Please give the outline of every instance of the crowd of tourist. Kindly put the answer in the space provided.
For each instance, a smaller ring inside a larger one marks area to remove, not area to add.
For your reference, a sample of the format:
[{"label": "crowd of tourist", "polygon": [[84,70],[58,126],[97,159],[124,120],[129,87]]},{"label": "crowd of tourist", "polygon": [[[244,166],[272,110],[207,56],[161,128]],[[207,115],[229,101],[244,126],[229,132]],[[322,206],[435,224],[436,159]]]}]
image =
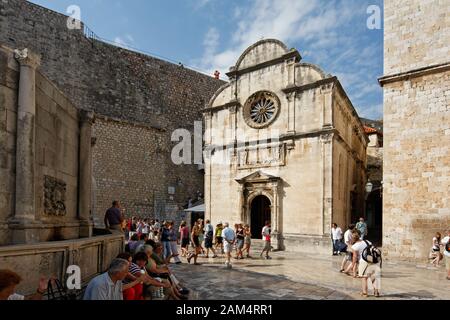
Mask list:
[{"label": "crowd of tourist", "polygon": [[[158,300],[166,299],[179,300],[188,299],[189,290],[183,287],[170,267],[170,263],[181,264],[181,256],[190,264],[199,265],[199,258],[216,258],[222,255],[225,259],[225,267],[231,268],[233,260],[251,258],[252,232],[249,225],[241,223],[235,224],[233,229],[228,222],[218,222],[215,226],[208,220],[197,219],[191,228],[184,220],[177,229],[173,221],[162,221],[135,217],[125,220],[118,201],[114,201],[112,207],[105,213],[105,226],[113,232],[125,232],[126,240],[125,251],[116,257],[105,272],[90,281],[84,293],[84,300]],[[369,283],[373,289],[373,295],[379,298],[381,286],[381,253],[368,239],[368,228],[364,218],[360,218],[358,223],[349,225],[345,233],[336,223],[332,224],[331,233],[334,255],[344,254],[340,267],[340,272],[361,280],[361,296],[368,297]],[[46,278],[41,278],[36,292],[28,297],[15,292],[16,287],[23,279],[12,270],[0,270],[0,300],[39,300],[43,298],[51,281]],[[450,229],[442,240],[439,232],[433,237],[430,255],[431,263],[437,266],[445,259],[448,280],[450,280]],[[265,243],[259,256],[270,260],[271,242],[271,224],[268,220],[258,235]],[[378,251],[380,257],[375,257]]]},{"label": "crowd of tourist", "polygon": [[[340,272],[347,275],[362,279],[362,288],[361,295],[367,297],[368,295],[368,284],[370,283],[374,290],[374,296],[379,298],[381,285],[381,268],[382,264],[381,251],[378,251],[381,259],[377,259],[376,264],[369,260],[366,255],[370,254],[371,250],[379,250],[367,239],[368,233],[368,228],[364,218],[360,218],[358,223],[349,225],[344,235],[342,229],[335,223],[332,224],[331,233],[333,248],[333,255],[345,254],[340,266]],[[448,230],[446,238],[442,239],[439,232],[433,237],[430,255],[430,263],[438,267],[440,262],[445,258],[446,269],[447,273],[447,280],[450,280],[450,230]]]}]

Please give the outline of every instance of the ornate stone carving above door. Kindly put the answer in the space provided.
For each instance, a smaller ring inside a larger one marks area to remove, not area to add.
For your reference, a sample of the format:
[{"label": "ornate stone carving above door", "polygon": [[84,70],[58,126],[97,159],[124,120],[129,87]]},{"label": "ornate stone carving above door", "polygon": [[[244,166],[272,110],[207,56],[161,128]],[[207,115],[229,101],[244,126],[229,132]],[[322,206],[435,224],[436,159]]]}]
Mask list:
[{"label": "ornate stone carving above door", "polygon": [[242,148],[237,150],[238,169],[260,168],[264,167],[283,166],[285,165],[285,153],[286,147],[284,143],[279,144],[262,146]]}]

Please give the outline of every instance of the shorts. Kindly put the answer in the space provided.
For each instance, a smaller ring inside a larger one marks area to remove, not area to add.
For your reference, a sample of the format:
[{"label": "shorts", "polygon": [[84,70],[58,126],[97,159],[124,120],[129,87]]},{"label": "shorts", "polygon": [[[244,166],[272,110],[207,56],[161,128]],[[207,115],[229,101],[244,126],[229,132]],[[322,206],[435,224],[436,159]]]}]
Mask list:
[{"label": "shorts", "polygon": [[449,271],[450,271],[450,256],[445,256],[445,262],[446,270]]},{"label": "shorts", "polygon": [[181,247],[183,248],[187,248],[189,244],[189,238],[183,238],[181,243]]},{"label": "shorts", "polygon": [[198,247],[196,248],[200,247],[199,237],[197,236],[193,236],[193,243],[194,247]]},{"label": "shorts", "polygon": [[216,243],[218,244],[222,244],[223,242],[223,238],[221,237],[216,237]]},{"label": "shorts", "polygon": [[262,250],[266,251],[270,251],[272,247],[271,246],[271,242],[269,241],[265,241],[264,249]]},{"label": "shorts", "polygon": [[233,245],[227,241],[224,241],[224,252],[227,253],[231,253],[232,251],[232,249]]},{"label": "shorts", "polygon": [[251,245],[251,238],[249,237],[245,237],[244,243],[247,245]]},{"label": "shorts", "polygon": [[237,242],[237,248],[241,250],[244,246],[244,239],[238,239]]},{"label": "shorts", "polygon": [[377,278],[381,277],[381,270],[378,264],[368,264],[365,260],[361,259],[359,262],[358,271],[358,276],[361,277],[369,277],[374,276]]},{"label": "shorts", "polygon": [[213,247],[213,243],[212,238],[206,237],[205,240],[205,248],[211,248]]}]

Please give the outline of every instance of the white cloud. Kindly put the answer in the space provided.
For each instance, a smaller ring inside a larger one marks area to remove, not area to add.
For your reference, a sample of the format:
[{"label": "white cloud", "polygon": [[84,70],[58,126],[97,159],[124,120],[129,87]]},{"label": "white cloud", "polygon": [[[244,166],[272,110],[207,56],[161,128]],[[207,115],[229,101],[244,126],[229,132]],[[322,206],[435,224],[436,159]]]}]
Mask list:
[{"label": "white cloud", "polygon": [[377,105],[373,105],[365,107],[356,107],[357,110],[360,117],[375,120],[382,120],[383,118],[383,104],[375,104]]},{"label": "white cloud", "polygon": [[133,37],[129,34],[127,34],[123,36],[118,36],[113,39],[114,43],[119,46],[125,48],[135,47],[135,41]]},{"label": "white cloud", "polygon": [[[217,50],[219,43],[215,44],[213,51],[210,42],[212,29],[214,30],[215,39],[219,38],[216,28],[210,28],[205,36],[203,58],[192,61],[197,67],[210,73],[217,69],[223,74],[228,71],[229,67],[233,66],[242,52],[250,45],[264,38],[276,38],[288,44],[298,40],[309,42],[309,47],[314,50],[327,48],[331,45],[336,45],[343,42],[348,42],[352,40],[333,31],[337,26],[347,21],[355,14],[354,5],[338,6],[334,1],[325,6],[317,1],[303,0],[252,0],[251,5],[247,7],[237,7],[233,10],[237,28],[232,32],[230,42],[221,51]],[[308,55],[314,55],[315,52],[308,51]]]}]

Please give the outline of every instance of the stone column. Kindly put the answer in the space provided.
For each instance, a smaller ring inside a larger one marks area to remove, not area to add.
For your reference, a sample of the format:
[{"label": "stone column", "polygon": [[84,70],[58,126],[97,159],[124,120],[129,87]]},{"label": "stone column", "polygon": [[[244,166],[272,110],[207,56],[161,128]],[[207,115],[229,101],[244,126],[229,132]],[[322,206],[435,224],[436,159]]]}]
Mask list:
[{"label": "stone column", "polygon": [[279,201],[279,187],[278,182],[272,182],[271,188],[272,188],[273,199],[272,210],[273,210],[272,217],[272,226],[273,230],[272,235],[272,243],[273,247],[277,250],[283,250],[282,245],[280,228],[281,224],[280,222]]},{"label": "stone column", "polygon": [[322,146],[322,176],[323,180],[322,191],[322,210],[321,233],[324,236],[328,234],[330,229],[333,211],[332,203],[333,191],[332,169],[333,165],[333,154],[332,152],[334,135],[335,134],[331,133],[320,135],[320,139]]},{"label": "stone column", "polygon": [[94,122],[94,116],[93,112],[81,111],[80,116],[79,161],[79,179],[78,188],[79,192],[78,207],[78,217],[80,221],[80,237],[92,237],[92,232],[93,224],[91,210],[92,179],[92,126]]},{"label": "stone column", "polygon": [[20,74],[18,98],[16,145],[16,165],[15,214],[13,218],[10,222],[10,227],[13,231],[12,238],[12,243],[25,243],[38,242],[40,237],[36,224],[35,191],[35,122],[36,114],[35,73],[37,68],[40,64],[40,57],[26,49],[21,50],[15,50],[15,57],[20,65]]},{"label": "stone column", "polygon": [[238,192],[238,207],[237,209],[238,213],[238,217],[237,221],[241,221],[247,223],[251,222],[250,221],[248,214],[247,215],[246,205],[244,202],[244,186],[241,184],[239,184],[237,192]]}]

